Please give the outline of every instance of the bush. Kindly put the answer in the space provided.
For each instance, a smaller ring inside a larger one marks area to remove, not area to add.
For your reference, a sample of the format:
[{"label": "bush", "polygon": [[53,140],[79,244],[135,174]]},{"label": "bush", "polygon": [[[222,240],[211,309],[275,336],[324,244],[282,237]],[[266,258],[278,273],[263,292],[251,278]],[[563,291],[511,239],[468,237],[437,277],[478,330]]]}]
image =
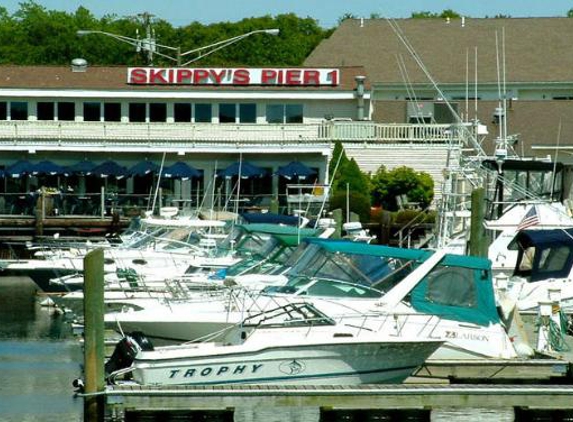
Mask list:
[{"label": "bush", "polygon": [[[351,212],[358,214],[361,222],[370,222],[370,214],[371,210],[369,197],[360,193],[351,191],[349,194],[349,208]],[[347,198],[346,193],[338,192],[330,197],[329,206],[330,211],[337,209],[341,209],[343,213],[343,221],[347,220],[346,212],[347,204]]]}]

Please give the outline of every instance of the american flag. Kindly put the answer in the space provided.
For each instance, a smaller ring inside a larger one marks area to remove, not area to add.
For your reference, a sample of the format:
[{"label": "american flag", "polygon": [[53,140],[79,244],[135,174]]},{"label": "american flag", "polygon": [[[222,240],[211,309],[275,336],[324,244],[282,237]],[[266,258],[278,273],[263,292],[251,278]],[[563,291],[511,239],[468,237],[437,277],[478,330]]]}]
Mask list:
[{"label": "american flag", "polygon": [[539,219],[536,206],[534,205],[529,210],[524,217],[517,227],[517,230],[522,230],[535,225],[539,224]]}]

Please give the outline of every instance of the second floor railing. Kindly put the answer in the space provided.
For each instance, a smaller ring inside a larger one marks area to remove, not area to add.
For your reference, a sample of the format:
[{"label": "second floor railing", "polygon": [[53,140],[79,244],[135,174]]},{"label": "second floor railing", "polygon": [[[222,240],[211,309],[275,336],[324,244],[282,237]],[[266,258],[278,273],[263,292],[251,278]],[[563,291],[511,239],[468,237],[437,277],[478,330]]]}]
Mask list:
[{"label": "second floor railing", "polygon": [[387,124],[368,122],[337,122],[327,121],[320,123],[298,124],[220,124],[198,123],[137,123],[57,121],[0,121],[0,145],[45,141],[71,142],[78,141],[104,141],[155,142],[161,141],[206,142],[240,142],[244,143],[263,141],[294,142],[343,140],[397,143],[404,142],[447,142],[458,138],[458,131],[452,125],[442,124],[429,125],[419,124]]}]

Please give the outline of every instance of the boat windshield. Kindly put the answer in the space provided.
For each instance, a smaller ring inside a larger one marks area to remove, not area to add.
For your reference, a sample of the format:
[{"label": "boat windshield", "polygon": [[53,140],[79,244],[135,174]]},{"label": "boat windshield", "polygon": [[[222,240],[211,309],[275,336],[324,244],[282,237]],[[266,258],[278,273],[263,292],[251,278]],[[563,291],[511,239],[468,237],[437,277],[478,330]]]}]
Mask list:
[{"label": "boat windshield", "polygon": [[335,325],[335,322],[325,314],[321,312],[312,305],[307,303],[289,303],[289,304],[266,311],[250,316],[243,321],[242,326],[275,327],[281,327],[286,325],[291,326],[307,326],[330,325]]},{"label": "boat windshield", "polygon": [[292,278],[284,286],[267,286],[262,292],[269,294],[285,294],[324,297],[353,298],[378,298],[384,294],[380,291],[366,286],[349,283],[337,280],[322,278],[311,278],[300,276]]}]

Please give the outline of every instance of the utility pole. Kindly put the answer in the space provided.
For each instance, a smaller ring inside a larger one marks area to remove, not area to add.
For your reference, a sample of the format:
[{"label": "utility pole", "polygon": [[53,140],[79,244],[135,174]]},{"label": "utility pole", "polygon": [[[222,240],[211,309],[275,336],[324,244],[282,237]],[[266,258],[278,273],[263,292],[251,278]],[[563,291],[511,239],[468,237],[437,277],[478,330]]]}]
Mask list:
[{"label": "utility pole", "polygon": [[137,15],[142,21],[145,28],[146,34],[145,38],[140,41],[138,39],[138,44],[137,51],[143,51],[147,52],[148,65],[153,66],[153,56],[156,51],[156,44],[155,31],[152,27],[152,19],[155,15],[145,12]]}]

